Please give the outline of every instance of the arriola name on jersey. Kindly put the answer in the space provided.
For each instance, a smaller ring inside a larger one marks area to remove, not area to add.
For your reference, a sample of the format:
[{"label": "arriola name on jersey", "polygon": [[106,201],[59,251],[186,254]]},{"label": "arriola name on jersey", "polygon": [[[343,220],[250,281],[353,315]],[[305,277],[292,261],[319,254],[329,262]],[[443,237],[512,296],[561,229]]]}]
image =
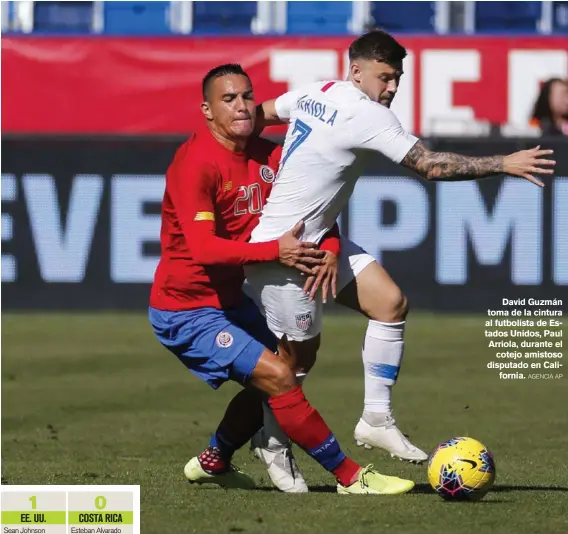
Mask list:
[{"label": "arriola name on jersey", "polygon": [[303,111],[309,114],[323,122],[333,127],[338,112],[334,109],[329,109],[328,111],[326,104],[310,98],[307,98],[308,95],[303,95],[297,102],[297,107]]}]

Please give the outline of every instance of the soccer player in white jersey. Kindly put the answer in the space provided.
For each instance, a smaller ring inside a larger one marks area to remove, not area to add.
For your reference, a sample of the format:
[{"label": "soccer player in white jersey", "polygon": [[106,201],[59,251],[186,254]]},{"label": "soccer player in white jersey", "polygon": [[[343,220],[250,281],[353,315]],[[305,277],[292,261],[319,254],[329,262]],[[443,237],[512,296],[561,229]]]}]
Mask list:
[{"label": "soccer player in white jersey", "polygon": [[[554,161],[543,158],[553,152],[539,147],[505,156],[473,157],[429,151],[416,137],[406,132],[389,108],[399,86],[406,50],[390,35],[381,31],[373,31],[355,40],[349,48],[350,67],[348,80],[316,82],[262,104],[265,125],[289,122],[279,171],[257,227],[252,231],[251,242],[262,242],[277,238],[300,221],[305,222],[304,240],[317,243],[332,226],[346,205],[370,155],[379,152],[430,181],[443,180],[447,181],[470,180],[503,174],[522,177],[539,186],[544,185],[533,174],[551,174]],[[390,406],[391,388],[396,382],[402,360],[404,344],[403,337],[408,306],[407,299],[383,267],[353,242],[343,238],[337,268],[337,289],[336,302],[358,311],[370,319],[362,350],[365,378],[364,410],[353,434],[359,445],[379,447],[404,460],[419,462],[426,460],[427,455],[408,441],[395,425]],[[306,373],[313,364],[319,346],[322,317],[322,300],[319,294],[313,299],[304,291],[305,277],[275,262],[245,266],[247,280],[264,310],[269,327],[281,340],[281,352],[293,361],[299,374]],[[267,411],[264,430],[253,439],[254,452],[263,459],[276,486],[287,492],[305,492],[307,487],[290,453],[289,443]]]}]

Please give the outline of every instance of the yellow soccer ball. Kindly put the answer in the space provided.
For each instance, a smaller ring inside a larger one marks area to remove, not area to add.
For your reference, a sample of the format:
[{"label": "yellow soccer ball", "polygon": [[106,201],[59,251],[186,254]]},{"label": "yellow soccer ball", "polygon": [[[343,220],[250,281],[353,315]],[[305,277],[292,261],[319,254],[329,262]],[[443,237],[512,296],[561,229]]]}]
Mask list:
[{"label": "yellow soccer ball", "polygon": [[465,437],[456,437],[438,445],[430,456],[428,466],[428,479],[435,492],[446,500],[469,501],[480,500],[493,486],[496,474],[495,462],[491,453],[483,444],[473,438]]}]

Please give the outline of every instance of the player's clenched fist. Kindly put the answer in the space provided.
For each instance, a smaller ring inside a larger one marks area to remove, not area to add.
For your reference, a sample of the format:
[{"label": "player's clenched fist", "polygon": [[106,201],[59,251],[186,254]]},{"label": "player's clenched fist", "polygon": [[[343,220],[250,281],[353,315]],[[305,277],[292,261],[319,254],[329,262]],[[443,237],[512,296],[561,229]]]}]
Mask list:
[{"label": "player's clenched fist", "polygon": [[325,255],[325,251],[319,250],[316,244],[307,242],[300,241],[298,237],[304,226],[303,222],[301,221],[290,230],[281,236],[278,241],[279,247],[279,261],[286,266],[293,267],[306,274],[315,274],[315,267],[323,263]]},{"label": "player's clenched fist", "polygon": [[556,161],[544,157],[553,154],[553,150],[541,150],[540,145],[532,149],[520,151],[507,156],[503,159],[503,168],[505,173],[515,176],[522,177],[543,188],[544,184],[533,174],[552,174]]}]

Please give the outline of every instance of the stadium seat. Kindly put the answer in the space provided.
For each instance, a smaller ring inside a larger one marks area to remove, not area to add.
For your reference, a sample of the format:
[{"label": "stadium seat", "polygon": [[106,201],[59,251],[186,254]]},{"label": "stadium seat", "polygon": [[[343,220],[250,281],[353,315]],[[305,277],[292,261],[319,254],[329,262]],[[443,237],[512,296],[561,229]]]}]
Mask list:
[{"label": "stadium seat", "polygon": [[0,6],[1,10],[1,24],[2,32],[4,33],[8,31],[12,28],[12,20],[13,16],[12,12],[13,10],[12,1],[8,0],[9,1],[1,2]]},{"label": "stadium seat", "polygon": [[536,33],[541,16],[542,2],[534,1],[497,1],[493,2],[477,1],[475,4],[475,30],[480,33],[487,32],[515,32]]},{"label": "stadium seat", "polygon": [[553,18],[552,31],[557,32],[568,33],[568,2],[564,1],[556,1],[552,2],[553,10]]},{"label": "stadium seat", "polygon": [[170,23],[170,2],[162,1],[132,2],[134,1],[104,1],[104,32],[108,34],[155,35],[171,34]]},{"label": "stadium seat", "polygon": [[257,2],[251,1],[238,2],[226,1],[194,1],[193,24],[192,33],[236,34],[251,33],[251,27],[252,21],[257,13]]},{"label": "stadium seat", "polygon": [[158,35],[185,34],[212,35],[286,34],[295,35],[334,35],[359,34],[372,26],[396,33],[450,33],[485,34],[489,33],[568,34],[568,1],[482,1],[446,2],[411,1],[402,3],[395,1],[197,1],[184,0],[172,1],[100,1],[2,0],[2,32],[45,33],[104,33],[114,35]]},{"label": "stadium seat", "polygon": [[344,34],[348,33],[348,23],[352,16],[353,8],[353,3],[342,1],[337,2],[329,1],[319,1],[315,2],[299,1],[287,2],[287,34]]},{"label": "stadium seat", "polygon": [[412,32],[431,33],[435,31],[435,18],[436,2],[431,2],[411,1],[402,3],[394,1],[375,1],[371,3],[371,10],[372,24],[377,28],[393,32]]},{"label": "stadium seat", "polygon": [[93,26],[93,10],[94,2],[90,1],[35,1],[33,8],[34,26],[34,31],[45,32],[56,32],[91,33]]}]

